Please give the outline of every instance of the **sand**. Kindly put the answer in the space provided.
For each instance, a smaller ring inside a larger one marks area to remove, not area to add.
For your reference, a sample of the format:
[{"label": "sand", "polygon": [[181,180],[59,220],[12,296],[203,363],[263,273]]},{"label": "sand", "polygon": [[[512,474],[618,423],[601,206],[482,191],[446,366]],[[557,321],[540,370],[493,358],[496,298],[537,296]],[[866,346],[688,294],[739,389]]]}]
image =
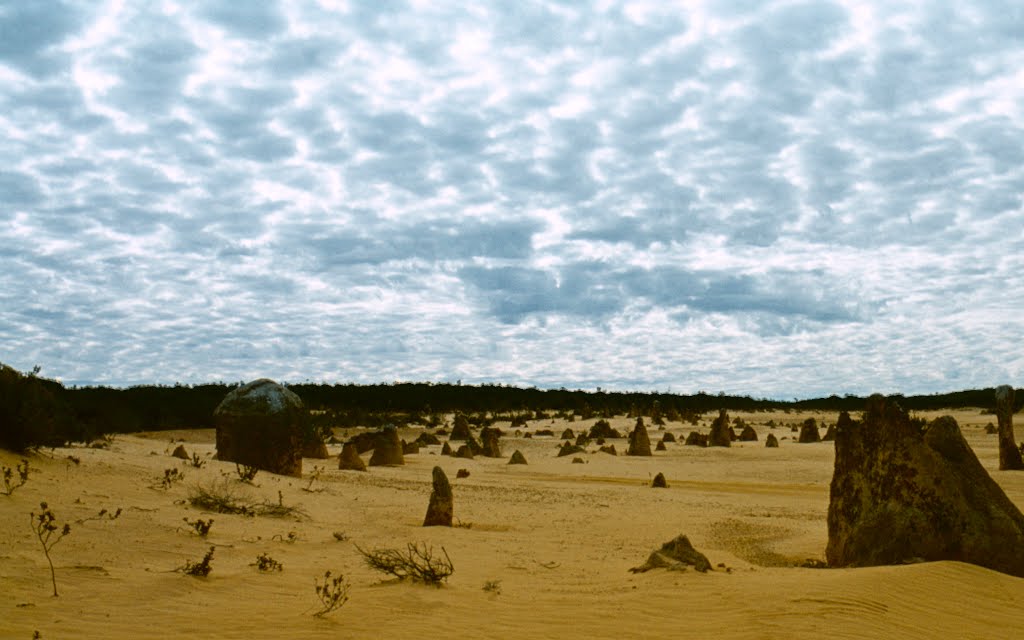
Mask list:
[{"label": "sand", "polygon": [[[823,560],[827,538],[826,517],[834,451],[832,443],[797,444],[790,429],[809,415],[833,423],[836,414],[737,413],[757,429],[760,440],[719,450],[682,446],[691,424],[667,425],[680,441],[649,458],[613,457],[590,445],[583,465],[556,456],[557,437],[516,438],[504,423],[503,459],[440,457],[440,446],[424,447],[401,467],[372,467],[368,472],[338,471],[334,460],[305,460],[302,480],[260,473],[251,487],[236,481],[234,464],[211,461],[199,470],[169,455],[179,440],[208,460],[215,450],[213,430],[162,432],[115,436],[108,449],[76,447],[32,454],[30,482],[0,504],[0,638],[51,638],[160,638],[186,634],[206,638],[749,638],[1006,638],[1024,632],[1024,580],[955,561],[857,569],[817,569],[796,567],[807,559]],[[366,566],[356,548],[403,547],[412,541],[447,550],[456,571],[441,589],[392,580]],[[191,488],[220,481],[268,501],[300,506],[309,515],[301,519],[206,514],[185,503]],[[952,412],[986,468],[1018,506],[1024,506],[1024,472],[997,472],[996,435],[984,435],[984,425],[994,419],[974,409]],[[656,546],[684,533],[717,569],[707,574],[661,570],[630,574]],[[29,515],[43,499],[73,532],[52,550],[60,596],[52,597],[48,566],[29,524]],[[434,465],[440,465],[453,483],[457,527],[422,528]],[[328,616],[318,619],[314,580],[327,570],[347,576],[351,601]],[[173,571],[188,561],[198,561],[212,544],[215,548],[211,575],[199,579]],[[284,564],[281,573],[260,573],[251,565],[262,552]],[[592,421],[530,423],[528,430],[590,427]],[[182,519],[214,518],[208,538],[197,536]],[[168,489],[155,488],[168,468],[182,469],[186,479]],[[780,449],[764,448],[768,419],[779,423]],[[120,506],[124,514],[115,521],[76,521]],[[526,454],[528,466],[504,464],[515,448]],[[655,474],[664,473],[670,487],[656,490],[648,485]],[[627,434],[634,421],[620,416],[612,425]],[[12,467],[20,457],[0,450],[0,463]],[[658,428],[648,425],[653,446],[662,438]],[[310,486],[314,465],[324,470]],[[456,480],[457,470],[468,469],[470,477]],[[409,441],[418,433],[412,429],[400,432]],[[699,426],[706,433],[712,415]],[[622,453],[626,441],[612,441]]]}]

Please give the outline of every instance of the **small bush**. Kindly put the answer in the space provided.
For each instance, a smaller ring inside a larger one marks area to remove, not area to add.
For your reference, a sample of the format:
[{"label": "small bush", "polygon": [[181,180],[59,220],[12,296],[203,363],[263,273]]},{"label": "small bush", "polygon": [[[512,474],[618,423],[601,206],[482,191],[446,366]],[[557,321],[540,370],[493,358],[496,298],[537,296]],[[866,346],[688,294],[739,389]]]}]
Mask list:
[{"label": "small bush", "polygon": [[188,575],[198,577],[207,577],[212,570],[212,558],[214,554],[215,548],[211,546],[201,561],[197,562],[188,561],[182,566],[176,570]]},{"label": "small bush", "polygon": [[315,589],[322,606],[318,611],[313,614],[316,617],[322,617],[336,610],[345,604],[348,600],[348,594],[350,586],[345,580],[342,574],[333,578],[330,570],[324,572],[323,584],[319,580],[315,580]]},{"label": "small bush", "polygon": [[501,591],[501,580],[489,580],[484,583],[483,587],[483,591],[497,595],[500,595]]},{"label": "small bush", "polygon": [[258,555],[255,562],[249,566],[254,566],[261,572],[279,572],[283,571],[283,565],[279,562],[265,553]]},{"label": "small bush", "polygon": [[171,488],[175,484],[185,480],[185,474],[176,468],[166,468],[164,472],[163,478],[159,479],[155,484],[151,485],[151,488],[167,490]]},{"label": "small bush", "polygon": [[118,519],[123,512],[122,508],[118,507],[113,513],[109,512],[107,508],[102,508],[96,515],[77,520],[75,523],[81,525],[91,521],[112,521]]},{"label": "small bush", "polygon": [[72,531],[69,524],[59,525],[53,513],[46,502],[40,502],[41,513],[37,516],[35,512],[30,513],[33,531],[40,542],[49,565],[54,597],[58,597],[54,568],[50,554],[51,549]]},{"label": "small bush", "polygon": [[206,461],[199,457],[197,453],[193,452],[189,463],[193,468],[200,469],[205,465]]},{"label": "small bush", "polygon": [[251,484],[258,473],[259,468],[254,466],[236,463],[235,467],[239,480]]},{"label": "small bush", "polygon": [[188,500],[191,505],[201,509],[218,513],[253,516],[288,517],[304,517],[306,514],[300,507],[283,504],[283,495],[279,490],[277,504],[264,501],[258,502],[238,493],[235,487],[224,481],[207,486],[197,485],[191,489]]},{"label": "small bush", "polygon": [[213,523],[213,519],[203,520],[198,518],[194,521],[189,520],[186,516],[183,520],[195,533],[202,537],[206,537],[209,533]]},{"label": "small bush", "polygon": [[401,580],[408,579],[430,585],[439,586],[454,572],[454,566],[444,547],[440,548],[445,558],[434,557],[433,549],[425,544],[408,543],[405,550],[390,548],[367,551],[355,546],[369,566],[374,569],[396,577]]},{"label": "small bush", "polygon": [[[5,466],[2,467],[3,481],[3,493],[8,496],[11,496],[15,490],[26,484],[29,478],[29,464],[27,459],[22,459],[16,466],[16,470]],[[17,473],[19,479],[15,480],[15,472]]]}]

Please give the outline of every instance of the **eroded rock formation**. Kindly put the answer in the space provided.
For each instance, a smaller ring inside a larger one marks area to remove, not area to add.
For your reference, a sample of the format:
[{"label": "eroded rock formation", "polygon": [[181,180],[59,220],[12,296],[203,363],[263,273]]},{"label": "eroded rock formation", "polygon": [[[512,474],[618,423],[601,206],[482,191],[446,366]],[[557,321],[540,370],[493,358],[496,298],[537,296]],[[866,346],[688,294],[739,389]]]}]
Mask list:
[{"label": "eroded rock formation", "polygon": [[218,459],[254,467],[271,473],[301,477],[303,432],[307,421],[307,413],[300,398],[294,393],[269,379],[259,379],[230,391],[214,411],[217,455]]}]

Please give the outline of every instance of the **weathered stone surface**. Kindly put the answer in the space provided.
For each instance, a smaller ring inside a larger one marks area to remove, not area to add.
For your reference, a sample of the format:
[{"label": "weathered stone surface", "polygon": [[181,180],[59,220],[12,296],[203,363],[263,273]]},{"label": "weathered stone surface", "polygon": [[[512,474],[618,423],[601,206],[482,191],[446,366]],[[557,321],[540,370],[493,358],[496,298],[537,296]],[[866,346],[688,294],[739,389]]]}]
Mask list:
[{"label": "weathered stone surface", "polygon": [[634,428],[629,438],[629,445],[627,451],[627,455],[632,456],[652,456],[652,454],[649,437],[642,417],[638,417]]},{"label": "weathered stone surface", "polygon": [[183,444],[179,444],[174,450],[171,455],[176,458],[186,460],[190,460],[190,457],[185,448]]},{"label": "weathered stone surface", "polygon": [[481,430],[481,437],[480,454],[486,457],[497,458],[502,457],[499,441],[499,433],[493,429],[486,427]]},{"label": "weathered stone surface", "polygon": [[229,392],[215,410],[217,459],[254,467],[272,473],[301,477],[303,432],[307,423],[307,415],[301,399],[294,393],[269,379],[258,379]]},{"label": "weathered stone surface", "polygon": [[617,456],[617,451],[614,445],[606,445],[600,447],[599,451],[605,453],[615,456]]},{"label": "weathered stone surface", "polygon": [[756,432],[753,427],[749,425],[745,425],[742,430],[738,437],[738,441],[758,441],[758,436]]},{"label": "weathered stone surface", "polygon": [[360,456],[355,443],[349,442],[344,444],[338,459],[339,463],[338,470],[347,470],[366,471],[366,466]]},{"label": "weathered stone surface", "polygon": [[677,441],[675,436],[670,432],[666,431],[663,435],[661,441],[667,443],[674,443]]},{"label": "weathered stone surface", "polygon": [[358,453],[362,454],[373,450],[377,444],[378,432],[374,431],[363,431],[349,438],[348,442],[352,443],[355,446]]},{"label": "weathered stone surface", "polygon": [[472,449],[469,445],[462,445],[454,452],[454,457],[468,459],[473,459],[475,454]]},{"label": "weathered stone surface", "polygon": [[454,415],[453,426],[449,439],[450,441],[457,440],[465,440],[471,437],[469,423],[466,417],[460,413]]},{"label": "weathered stone surface", "polygon": [[998,422],[999,466],[999,470],[1017,470],[1024,469],[1024,461],[1015,439],[1012,419],[1014,407],[1014,389],[1006,384],[997,388],[995,393],[996,399],[996,411]]},{"label": "weathered stone surface", "polygon": [[574,457],[572,460],[572,464],[585,464],[586,462],[583,458],[579,457]]},{"label": "weathered stone surface", "polygon": [[664,441],[659,441],[656,446],[655,449],[657,451],[665,451],[668,449],[667,448]]},{"label": "weathered stone surface", "polygon": [[307,440],[303,445],[302,456],[305,458],[322,459],[326,459],[330,457],[330,454],[326,446],[326,443],[320,440]]},{"label": "weathered stone surface", "polygon": [[862,423],[855,423],[845,412],[839,416],[835,446],[835,466],[827,521],[829,536],[826,554],[829,566],[866,566],[900,563],[916,559],[965,561],[1024,578],[1024,516],[988,474],[962,436],[955,420],[947,415],[925,426],[921,420],[913,420],[899,406],[878,395],[870,397]]},{"label": "weathered stone surface", "polygon": [[396,429],[392,427],[386,427],[377,433],[377,440],[373,452],[369,461],[369,466],[383,466],[404,465],[403,448]]},{"label": "weathered stone surface", "polygon": [[451,456],[453,453],[450,443],[446,441],[442,446],[441,455]]},{"label": "weathered stone surface", "polygon": [[435,466],[432,472],[432,490],[423,526],[452,526],[453,514],[453,494],[449,480],[441,467]]},{"label": "weathered stone surface", "polygon": [[770,433],[766,438],[765,445],[768,448],[779,448],[779,442],[775,435]]},{"label": "weathered stone surface", "polygon": [[580,432],[577,436],[575,441],[578,446],[584,447],[588,445],[590,441],[590,439],[586,433]]},{"label": "weathered stone surface", "polygon": [[589,436],[592,438],[621,438],[622,436],[617,430],[613,428],[607,420],[603,419],[599,419],[589,430]]},{"label": "weathered stone surface", "polygon": [[458,470],[456,476],[457,479],[467,478],[470,476],[470,472],[466,469],[463,468]]},{"label": "weathered stone surface", "polygon": [[663,473],[659,472],[652,480],[652,488],[666,488],[668,487],[666,479]]},{"label": "weathered stone surface", "polygon": [[706,556],[694,549],[687,536],[681,535],[670,541],[663,544],[661,548],[651,553],[646,562],[642,565],[629,570],[634,573],[644,572],[657,568],[665,568],[671,570],[683,570],[691,566],[699,572],[706,572],[711,569],[711,564]]},{"label": "weathered stone surface", "polygon": [[562,457],[579,453],[583,453],[586,451],[582,448],[570,442],[566,442],[561,445],[557,457]]},{"label": "weathered stone surface", "polygon": [[820,436],[817,424],[814,418],[809,418],[805,420],[800,429],[798,443],[813,443],[820,442]]},{"label": "weathered stone surface", "polygon": [[731,443],[734,438],[734,434],[730,426],[729,418],[726,410],[721,409],[718,417],[714,420],[709,433],[706,446],[713,446],[730,447]]},{"label": "weathered stone surface", "polygon": [[442,444],[440,440],[436,435],[425,432],[421,432],[415,441],[421,446],[425,446],[440,445]]},{"label": "weathered stone surface", "polygon": [[571,428],[566,428],[561,435],[561,440],[572,440],[576,437],[574,433]]},{"label": "weathered stone surface", "polygon": [[834,441],[836,436],[836,427],[833,423],[827,427],[826,432],[821,438],[822,442],[830,441]]},{"label": "weathered stone surface", "polygon": [[524,455],[518,450],[516,450],[509,459],[508,464],[517,464],[526,465],[527,461]]},{"label": "weathered stone surface", "polygon": [[684,444],[688,446],[693,446],[708,447],[708,436],[696,431],[691,431],[687,437]]},{"label": "weathered stone surface", "polygon": [[403,455],[413,455],[419,453],[419,445],[416,441],[407,443],[403,440],[401,443]]}]

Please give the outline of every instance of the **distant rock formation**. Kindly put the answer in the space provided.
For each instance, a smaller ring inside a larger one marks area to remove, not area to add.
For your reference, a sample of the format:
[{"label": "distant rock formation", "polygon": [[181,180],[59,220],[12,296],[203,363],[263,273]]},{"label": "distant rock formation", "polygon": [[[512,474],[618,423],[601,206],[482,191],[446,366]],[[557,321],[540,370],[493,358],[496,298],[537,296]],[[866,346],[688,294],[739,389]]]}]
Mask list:
[{"label": "distant rock formation", "polygon": [[449,442],[445,441],[443,444],[441,452],[441,455],[449,456],[453,455],[453,451]]},{"label": "distant rock formation", "polygon": [[567,428],[562,432],[561,439],[564,440],[572,440],[576,437],[574,433],[571,428]]},{"label": "distant rock formation", "polygon": [[668,487],[666,479],[663,473],[659,472],[653,479],[651,484],[652,488],[666,488]]},{"label": "distant rock formation", "polygon": [[632,456],[652,456],[652,454],[649,437],[642,417],[637,417],[636,424],[629,438],[629,443],[627,451],[627,455]]},{"label": "distant rock formation", "polygon": [[452,430],[449,439],[450,441],[459,440],[465,440],[471,437],[471,434],[468,420],[462,413],[456,413],[454,417]]},{"label": "distant rock formation", "polygon": [[691,431],[687,437],[684,444],[687,446],[693,446],[708,447],[708,436],[696,431]]},{"label": "distant rock formation", "polygon": [[470,476],[470,472],[466,469],[462,468],[464,469],[460,469],[457,471],[456,478],[459,479],[466,478]]},{"label": "distant rock formation", "polygon": [[358,453],[362,454],[373,450],[377,442],[379,432],[375,431],[364,431],[353,436],[347,441],[354,444]]},{"label": "distant rock formation", "polygon": [[516,450],[509,459],[508,464],[517,464],[524,465],[528,464],[526,459],[524,455],[518,450]]},{"label": "distant rock formation", "polygon": [[605,453],[609,454],[613,456],[618,456],[617,451],[614,445],[606,445],[600,447],[599,451]]},{"label": "distant rock formation", "polygon": [[718,417],[714,420],[707,438],[707,446],[731,447],[731,443],[734,438],[734,434],[731,428],[728,415],[725,409],[721,409]]},{"label": "distant rock formation", "polygon": [[481,439],[480,450],[480,454],[486,457],[494,458],[498,458],[502,457],[499,441],[499,431],[486,427],[480,433]]},{"label": "distant rock formation", "polygon": [[655,449],[657,451],[667,451],[667,448],[664,441],[659,441],[656,446]]},{"label": "distant rock formation", "polygon": [[644,564],[629,570],[634,573],[644,572],[657,568],[662,568],[685,571],[688,567],[692,567],[699,572],[708,572],[711,568],[711,563],[703,554],[694,549],[687,536],[681,535],[663,544],[661,548],[651,553]]},{"label": "distant rock formation", "polygon": [[779,442],[774,434],[769,433],[766,438],[765,445],[768,448],[779,448]]},{"label": "distant rock formation", "polygon": [[741,432],[738,437],[738,441],[758,441],[758,437],[757,433],[751,425],[745,424]]},{"label": "distant rock formation", "polygon": [[1014,389],[1006,384],[997,388],[995,393],[996,399],[996,411],[998,422],[999,470],[1017,470],[1024,469],[1024,461],[1018,448],[1015,438],[1012,418],[1014,409]]},{"label": "distant rock formation", "polygon": [[307,423],[307,413],[300,398],[291,391],[269,379],[259,379],[230,391],[214,411],[217,455],[218,460],[233,462],[277,474],[301,477],[303,432]]},{"label": "distant rock formation", "polygon": [[590,438],[621,438],[622,436],[616,429],[612,428],[609,422],[605,419],[600,419],[589,429],[589,434]]},{"label": "distant rock formation", "polygon": [[452,526],[453,514],[453,494],[449,480],[441,467],[435,466],[432,472],[432,490],[423,526]]},{"label": "distant rock formation", "polygon": [[675,436],[670,432],[666,431],[662,436],[661,441],[667,443],[674,443],[677,441]]},{"label": "distant rock formation", "polygon": [[820,436],[817,424],[814,418],[807,418],[801,426],[798,441],[800,443],[813,443],[820,442]]},{"label": "distant rock formation", "polygon": [[396,429],[393,427],[386,427],[377,433],[377,440],[373,452],[369,461],[369,466],[385,466],[404,465],[403,448]]},{"label": "distant rock formation", "polygon": [[460,446],[455,452],[453,456],[457,458],[472,459],[474,458],[474,453],[472,447],[465,444]]},{"label": "distant rock formation", "polygon": [[338,470],[347,470],[366,471],[366,466],[359,454],[355,443],[349,442],[344,444],[338,459],[339,463]]},{"label": "distant rock formation", "polygon": [[863,420],[857,424],[844,411],[837,424],[834,476],[831,483],[826,556],[829,566],[865,566],[901,563],[915,559],[964,561],[1024,578],[1024,516],[983,468],[952,417],[944,416],[925,426],[922,420],[912,420],[903,409],[878,394],[869,398]]},{"label": "distant rock formation", "polygon": [[564,442],[559,449],[557,457],[564,457],[569,455],[573,455],[579,453],[584,453],[585,451],[583,448],[569,442]]},{"label": "distant rock formation", "polygon": [[442,444],[440,440],[436,435],[425,432],[421,432],[415,441],[417,443],[421,446],[427,446],[440,445]]},{"label": "distant rock formation", "polygon": [[302,455],[304,458],[321,459],[326,459],[330,457],[330,454],[324,441],[317,439],[308,439],[303,444]]},{"label": "distant rock formation", "polygon": [[401,443],[403,455],[419,454],[419,445],[416,441],[407,443],[403,440]]},{"label": "distant rock formation", "polygon": [[826,433],[822,436],[821,441],[823,442],[830,441],[834,441],[836,437],[836,424],[831,424],[826,428]]},{"label": "distant rock formation", "polygon": [[176,458],[186,460],[190,460],[190,457],[185,448],[183,444],[179,444],[173,451],[171,455]]}]

